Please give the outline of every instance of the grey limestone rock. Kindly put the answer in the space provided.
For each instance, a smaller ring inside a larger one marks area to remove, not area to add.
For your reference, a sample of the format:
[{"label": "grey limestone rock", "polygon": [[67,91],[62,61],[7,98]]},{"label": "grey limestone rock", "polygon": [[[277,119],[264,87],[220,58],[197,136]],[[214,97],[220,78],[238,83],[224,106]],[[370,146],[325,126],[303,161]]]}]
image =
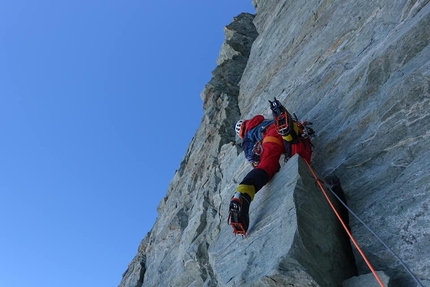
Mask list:
[{"label": "grey limestone rock", "polygon": [[208,251],[211,264],[216,275],[219,286],[339,286],[343,280],[355,275],[355,266],[353,260],[347,256],[350,245],[345,237],[344,232],[324,198],[322,192],[316,187],[315,182],[308,168],[302,159],[296,155],[288,161],[270,183],[257,194],[250,207],[250,227],[245,238],[238,236],[233,238],[231,227],[223,225],[217,240],[213,241]]},{"label": "grey limestone rock", "polygon": [[[372,274],[364,274],[366,275],[355,276],[347,280],[346,280],[342,283],[342,287],[360,287],[364,286],[369,287],[380,287],[379,283],[375,280],[375,276]],[[384,272],[380,271],[376,271],[377,274],[380,279],[384,285],[385,286],[389,286],[390,282],[390,279]]]},{"label": "grey limestone rock", "polygon": [[[323,174],[335,173],[341,178],[350,207],[400,256],[419,278],[428,280],[430,272],[428,258],[430,258],[429,227],[423,223],[429,221],[428,207],[430,202],[429,144],[430,78],[430,6],[429,1],[258,1],[257,12],[254,22],[259,35],[253,45],[249,60],[240,84],[239,109],[247,116],[256,112],[255,107],[262,107],[267,100],[276,96],[292,111],[300,117],[313,121],[318,136],[315,140],[313,166]],[[416,286],[414,282],[395,258],[355,219],[351,218],[352,232],[376,269],[385,271],[393,280],[393,286]],[[367,267],[356,253],[357,263],[361,273],[368,273]]]},{"label": "grey limestone rock", "polygon": [[233,22],[225,27],[224,28],[225,36],[225,40],[221,47],[217,61],[216,60],[217,65],[221,65],[224,61],[232,59],[235,55],[243,56],[248,59],[252,44],[258,35],[255,27],[253,23],[254,15],[247,13],[243,13],[234,18]]},{"label": "grey limestone rock", "polygon": [[[228,203],[236,186],[250,169],[244,158],[231,127],[238,119],[260,114],[270,117],[268,101],[276,97],[301,119],[311,120],[317,133],[311,166],[323,177],[334,173],[340,178],[349,207],[364,222],[403,260],[424,287],[430,282],[430,172],[430,120],[430,0],[312,0],[306,1],[276,0],[252,0],[257,15],[243,13],[225,28],[226,41],[222,46],[212,78],[202,91],[204,114],[199,128],[191,141],[183,159],[157,209],[159,215],[152,229],[141,243],[137,254],[124,274],[120,286],[288,286],[340,286],[341,282],[354,275],[354,266],[360,275],[369,273],[368,268],[354,247],[355,264],[342,263],[350,250],[338,230],[338,224],[323,200],[317,200],[314,182],[300,167],[294,169],[293,162],[287,163],[268,185],[259,192],[251,206],[251,224],[247,238],[234,237],[226,223]],[[389,276],[389,287],[412,287],[418,284],[400,263],[354,216],[350,216],[351,233],[375,269]]]}]

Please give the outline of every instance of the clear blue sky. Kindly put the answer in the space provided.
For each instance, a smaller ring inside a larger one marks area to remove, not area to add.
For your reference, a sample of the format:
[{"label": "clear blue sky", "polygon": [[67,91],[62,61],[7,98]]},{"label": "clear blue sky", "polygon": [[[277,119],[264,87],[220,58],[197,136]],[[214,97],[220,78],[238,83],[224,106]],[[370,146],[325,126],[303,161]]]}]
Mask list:
[{"label": "clear blue sky", "polygon": [[138,244],[155,223],[157,205],[167,191],[167,187],[201,121],[202,103],[199,94],[210,78],[224,35],[223,27],[241,12],[255,12],[249,0],[120,0],[77,0],[69,1],[47,0],[0,0],[0,287],[117,286],[128,264],[137,252]]}]

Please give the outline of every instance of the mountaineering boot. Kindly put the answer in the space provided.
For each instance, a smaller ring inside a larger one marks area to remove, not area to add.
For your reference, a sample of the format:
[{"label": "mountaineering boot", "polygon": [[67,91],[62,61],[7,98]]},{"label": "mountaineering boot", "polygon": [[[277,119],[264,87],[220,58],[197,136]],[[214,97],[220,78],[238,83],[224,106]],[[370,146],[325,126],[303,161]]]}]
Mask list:
[{"label": "mountaineering boot", "polygon": [[249,210],[251,199],[248,194],[243,194],[239,192],[236,192],[230,201],[228,223],[233,226],[233,234],[240,234],[245,237],[249,224]]}]

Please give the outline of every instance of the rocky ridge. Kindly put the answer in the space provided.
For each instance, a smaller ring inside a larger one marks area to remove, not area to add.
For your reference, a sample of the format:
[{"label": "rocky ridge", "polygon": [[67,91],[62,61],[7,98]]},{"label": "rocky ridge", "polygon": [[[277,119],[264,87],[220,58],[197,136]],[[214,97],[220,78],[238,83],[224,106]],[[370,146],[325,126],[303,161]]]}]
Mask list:
[{"label": "rocky ridge", "polygon": [[[300,182],[310,183],[305,172],[289,161],[268,185],[259,192],[251,207],[251,226],[247,238],[234,237],[226,223],[228,202],[234,188],[251,167],[247,165],[230,127],[239,119],[258,114],[270,115],[267,100],[276,97],[300,117],[313,121],[317,135],[312,165],[322,177],[334,173],[341,178],[350,208],[384,240],[405,262],[424,286],[430,286],[430,234],[428,208],[430,199],[429,152],[430,22],[430,1],[353,1],[315,0],[303,2],[289,1],[253,0],[257,15],[241,14],[225,29],[226,40],[221,49],[213,77],[201,93],[204,110],[202,121],[169,187],[166,195],[157,208],[159,215],[153,228],[141,242],[137,254],[124,274],[119,286],[283,286],[295,278],[294,286],[338,286],[352,274],[346,267],[339,276],[330,275],[336,282],[326,281],[323,271],[304,264],[311,259],[323,260],[338,249],[333,247],[315,257],[292,243],[309,221],[298,221],[308,209],[326,211],[317,201],[305,209],[293,199],[295,194],[315,194],[310,187],[304,192],[296,189]],[[350,217],[351,232],[377,271],[382,271],[391,278],[387,286],[417,286],[398,261],[357,219]],[[326,219],[315,226],[305,238],[321,237],[324,232],[317,227],[331,224],[336,228],[335,219]],[[355,250],[355,262],[360,274],[369,273],[368,268]],[[277,198],[284,198],[278,209],[272,206]],[[274,228],[273,220],[281,220],[280,227]],[[340,261],[324,263],[325,269]],[[270,222],[270,210],[278,210]],[[304,202],[315,202],[311,197]]]}]

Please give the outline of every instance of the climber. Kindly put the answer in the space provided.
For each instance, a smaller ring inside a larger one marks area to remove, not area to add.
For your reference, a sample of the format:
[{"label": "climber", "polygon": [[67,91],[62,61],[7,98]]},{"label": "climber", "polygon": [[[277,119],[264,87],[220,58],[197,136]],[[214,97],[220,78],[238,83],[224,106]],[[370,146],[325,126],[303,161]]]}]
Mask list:
[{"label": "climber", "polygon": [[235,128],[236,133],[242,140],[242,147],[244,151],[246,159],[250,162],[253,168],[244,178],[238,186],[230,202],[228,222],[232,225],[234,234],[246,235],[249,224],[249,207],[255,195],[265,184],[269,182],[275,173],[279,171],[280,167],[279,160],[282,154],[285,154],[286,160],[295,154],[299,154],[303,159],[309,163],[311,158],[311,146],[310,137],[314,135],[314,131],[308,127],[311,123],[305,121],[301,122],[294,120],[282,104],[276,98],[273,102],[269,100],[274,120],[265,119],[262,115],[257,115],[248,120],[240,120],[236,123]]}]

